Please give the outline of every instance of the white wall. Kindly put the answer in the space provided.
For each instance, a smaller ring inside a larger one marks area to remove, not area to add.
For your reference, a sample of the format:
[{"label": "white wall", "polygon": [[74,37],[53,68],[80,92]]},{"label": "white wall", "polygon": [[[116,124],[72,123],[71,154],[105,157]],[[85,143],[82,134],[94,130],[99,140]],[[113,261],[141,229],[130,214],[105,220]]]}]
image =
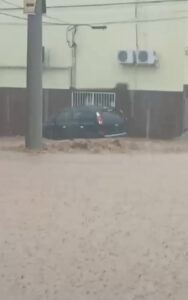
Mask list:
[{"label": "white wall", "polygon": [[131,49],[136,49],[135,29],[135,25],[131,24],[121,25],[114,25],[109,27],[106,32],[94,32],[88,29],[87,31],[83,29],[78,34],[78,52],[77,87],[82,88],[86,86],[93,88],[99,87],[102,88],[112,88],[119,82],[128,83],[131,89],[152,90],[182,90],[183,80],[183,60],[184,28],[182,22],[171,22],[153,23],[149,26],[146,24],[140,24],[138,29],[139,45],[139,49],[151,50],[155,50],[159,58],[159,67],[134,66],[120,65],[117,61],[117,56],[118,50]]},{"label": "white wall", "polygon": [[[156,50],[159,60],[159,65],[157,68],[153,67],[145,67],[123,66],[117,63],[117,54],[118,50],[129,49],[136,49],[136,36],[135,9],[134,5],[102,8],[60,9],[48,9],[48,15],[57,19],[55,20],[44,18],[45,21],[50,22],[88,23],[118,21],[127,21],[127,24],[109,25],[106,31],[94,30],[87,27],[79,27],[76,38],[77,44],[77,71],[76,78],[78,88],[112,88],[119,82],[128,84],[131,89],[146,90],[183,91],[183,84],[188,82],[188,57],[185,56],[185,47],[188,46],[187,28],[186,21],[180,18],[186,15],[186,8],[188,12],[188,4],[182,2],[177,4],[138,5],[138,19],[143,22],[138,22],[138,45],[140,49]],[[0,57],[0,87],[26,87],[26,47],[27,39],[26,22],[23,20],[19,20],[0,15],[0,34],[1,38]],[[49,53],[49,65],[44,71],[44,87],[49,88],[70,88],[71,51],[66,42],[66,26],[60,26],[44,25],[44,39],[43,43]],[[99,3],[102,1],[97,0],[93,1],[87,0],[65,0],[63,3],[68,5],[82,3]],[[62,5],[62,1],[58,0],[47,0],[48,5]],[[22,10],[11,14],[24,17]],[[15,3],[22,5],[24,1],[19,0],[15,0]],[[170,18],[174,20],[163,20]]]}]

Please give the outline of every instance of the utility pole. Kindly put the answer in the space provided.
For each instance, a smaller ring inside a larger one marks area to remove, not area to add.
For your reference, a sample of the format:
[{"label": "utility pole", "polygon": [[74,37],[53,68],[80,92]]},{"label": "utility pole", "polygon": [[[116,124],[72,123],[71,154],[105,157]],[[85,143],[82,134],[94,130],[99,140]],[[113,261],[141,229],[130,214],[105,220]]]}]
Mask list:
[{"label": "utility pole", "polygon": [[34,149],[42,149],[42,130],[43,108],[43,100],[42,77],[42,26],[43,0],[37,0],[33,1],[33,4],[29,1],[25,0],[26,9],[30,9],[32,5],[34,5],[34,12],[28,12],[28,29],[27,52],[27,83],[26,116],[26,129],[25,144],[27,148]]}]

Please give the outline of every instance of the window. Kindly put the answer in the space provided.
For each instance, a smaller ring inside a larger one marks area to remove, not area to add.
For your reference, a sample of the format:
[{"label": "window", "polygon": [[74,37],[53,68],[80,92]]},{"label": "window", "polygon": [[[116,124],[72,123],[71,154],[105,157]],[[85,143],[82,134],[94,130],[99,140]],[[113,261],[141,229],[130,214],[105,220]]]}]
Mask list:
[{"label": "window", "polygon": [[65,111],[63,112],[57,116],[56,121],[57,124],[62,124],[70,122],[71,118],[71,112],[69,111]]},{"label": "window", "polygon": [[102,117],[104,121],[106,124],[113,123],[120,123],[122,122],[122,118],[120,114],[116,112],[102,112]]},{"label": "window", "polygon": [[75,110],[73,114],[73,119],[74,121],[83,122],[89,122],[94,121],[95,115],[95,113],[87,110]]}]

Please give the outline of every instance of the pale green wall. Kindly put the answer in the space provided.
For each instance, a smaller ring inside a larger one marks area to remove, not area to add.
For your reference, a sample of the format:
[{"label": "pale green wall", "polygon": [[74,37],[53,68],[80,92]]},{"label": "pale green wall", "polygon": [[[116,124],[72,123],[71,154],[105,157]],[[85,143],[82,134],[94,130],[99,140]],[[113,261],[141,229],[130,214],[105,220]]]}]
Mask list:
[{"label": "pale green wall", "polygon": [[[144,22],[138,23],[138,44],[140,49],[156,50],[159,60],[159,65],[157,68],[153,67],[145,67],[123,66],[117,63],[117,54],[118,50],[129,49],[136,49],[136,26],[134,22],[135,14],[135,6],[129,6],[102,8],[48,10],[48,15],[57,19],[63,20],[76,23],[87,23],[129,20],[127,24],[109,25],[107,30],[103,31],[95,30],[85,27],[79,27],[76,38],[77,44],[77,67],[76,80],[78,88],[113,88],[117,83],[121,82],[127,83],[131,89],[179,91],[183,90],[184,83],[188,83],[188,56],[185,55],[185,49],[188,44],[187,30],[188,26],[185,19],[180,20],[159,21],[160,18],[179,18],[188,15],[188,4],[182,2],[177,4],[147,5],[139,5],[138,10],[138,19],[142,21],[151,20],[155,22]],[[0,15],[0,35],[1,39],[0,56],[0,87],[24,87],[26,84],[26,43],[27,39],[26,24],[24,21],[10,18]],[[70,88],[71,49],[67,48],[65,26],[56,26],[44,25],[44,44],[49,52],[49,68],[44,70],[44,87],[49,88]],[[49,0],[46,2],[50,5],[62,4],[60,0]],[[105,0],[101,1],[80,0],[81,3],[105,2]],[[64,0],[65,4],[77,4],[79,1],[69,0],[69,1]],[[13,13],[24,17],[22,11]],[[15,0],[15,3],[21,5],[23,1]],[[57,22],[46,18],[44,20],[50,22]]]}]

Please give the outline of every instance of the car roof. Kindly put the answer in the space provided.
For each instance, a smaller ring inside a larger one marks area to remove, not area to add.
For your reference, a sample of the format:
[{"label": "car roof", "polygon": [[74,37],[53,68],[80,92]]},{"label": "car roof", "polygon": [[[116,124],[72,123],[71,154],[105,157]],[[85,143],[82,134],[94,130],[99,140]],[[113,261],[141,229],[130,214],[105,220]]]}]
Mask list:
[{"label": "car roof", "polygon": [[78,106],[76,107],[68,108],[65,110],[72,110],[73,112],[76,111],[91,111],[95,112],[100,111],[98,112],[102,111],[100,112],[104,111],[102,112],[107,111],[105,112],[116,111],[114,110],[116,109],[112,108],[97,106]]}]

